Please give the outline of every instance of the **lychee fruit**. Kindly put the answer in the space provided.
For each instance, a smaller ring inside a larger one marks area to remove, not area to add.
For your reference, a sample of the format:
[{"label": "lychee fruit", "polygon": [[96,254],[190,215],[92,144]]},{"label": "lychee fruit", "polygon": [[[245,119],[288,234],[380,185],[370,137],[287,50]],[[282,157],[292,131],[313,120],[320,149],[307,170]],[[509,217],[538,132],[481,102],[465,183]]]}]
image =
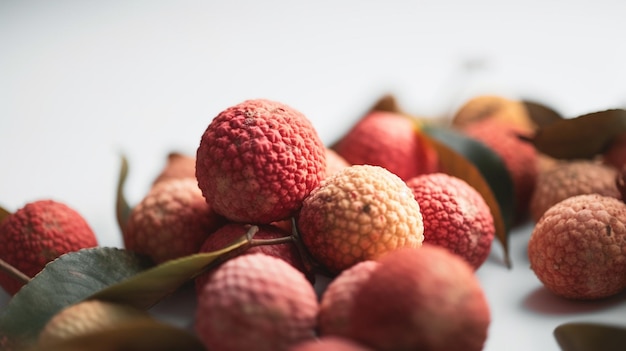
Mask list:
[{"label": "lychee fruit", "polygon": [[494,220],[489,207],[479,192],[462,179],[442,173],[433,173],[412,178],[407,181],[407,185],[412,189],[415,197],[420,206],[424,225],[424,242],[441,246],[462,257],[475,269],[479,268],[489,255],[495,234]]},{"label": "lychee fruit", "polygon": [[373,260],[366,260],[358,263],[344,270],[329,283],[322,294],[320,302],[320,309],[318,317],[318,327],[320,335],[326,335],[345,336],[349,335],[350,321],[350,313],[355,294],[367,281],[374,270],[378,267],[379,263]]},{"label": "lychee fruit", "polygon": [[316,293],[303,274],[285,261],[275,257],[260,253],[255,253],[234,257],[219,266],[204,286],[199,296],[195,320],[196,333],[205,345],[208,350],[241,351],[245,350],[272,351],[288,350],[292,346],[298,343],[315,337],[316,318],[319,308]]},{"label": "lychee fruit", "polygon": [[245,101],[221,112],[213,119],[202,136],[196,157],[196,175],[199,186],[206,200],[215,211],[233,221],[256,224],[263,223],[267,224],[291,217],[298,211],[303,200],[319,183],[325,176],[326,169],[325,158],[325,147],[313,126],[304,114],[287,105],[269,100],[258,99]]},{"label": "lychee fruit", "polygon": [[37,342],[40,347],[44,347],[65,340],[114,327],[121,323],[136,319],[152,319],[151,315],[146,311],[127,305],[97,300],[87,300],[64,308],[50,319],[40,333]]},{"label": "lychee fruit", "polygon": [[496,119],[486,119],[479,122],[475,122],[465,126],[462,130],[466,135],[475,139],[489,147],[494,153],[500,157],[511,178],[513,184],[515,200],[514,207],[515,212],[514,219],[515,224],[522,222],[527,217],[529,203],[536,184],[538,173],[538,158],[536,148],[530,143],[522,140],[520,137],[528,137],[529,133],[518,127],[510,123],[506,123]]},{"label": "lychee fruit", "polygon": [[511,124],[527,132],[533,132],[537,127],[530,117],[529,112],[521,101],[498,95],[492,95],[486,94],[473,97],[460,106],[454,114],[452,120],[452,125],[460,128],[464,128],[474,123],[488,119],[492,119],[504,122],[504,123]]},{"label": "lychee fruit", "polygon": [[366,115],[359,121],[331,147],[350,164],[357,165],[374,165],[384,167],[404,180],[422,174],[430,173],[438,170],[438,157],[436,152],[419,132],[414,121],[408,117],[399,113],[375,110]]},{"label": "lychee fruit", "polygon": [[384,256],[379,260],[380,264],[356,293],[351,310],[350,338],[379,351],[406,350],[482,350],[487,337],[490,320],[490,311],[484,292],[471,266],[463,259],[444,248],[426,243],[419,249],[400,249]]},{"label": "lychee fruit", "polygon": [[350,166],[350,163],[344,158],[332,149],[327,147],[326,150],[326,176],[331,175],[340,170],[346,167]]},{"label": "lychee fruit", "polygon": [[165,166],[162,169],[153,182],[154,184],[164,180],[175,178],[191,178],[195,179],[195,169],[196,161],[195,157],[178,152],[172,152],[168,154]]},{"label": "lychee fruit", "polygon": [[[98,246],[96,235],[81,214],[63,203],[53,200],[46,199],[28,203],[17,211],[11,214],[0,223],[0,258],[27,276],[32,277],[41,271],[46,264],[64,254],[86,248]],[[22,287],[24,283],[0,271],[0,284],[9,294],[13,295]]]},{"label": "lychee fruit", "polygon": [[354,341],[346,338],[335,336],[323,336],[318,338],[301,342],[291,347],[288,351],[375,351]]},{"label": "lychee fruit", "polygon": [[591,194],[595,193],[606,196],[614,197],[618,199],[622,197],[616,185],[617,169],[592,160],[569,160],[567,161],[560,161],[551,168],[543,172],[538,175],[535,189],[530,201],[529,209],[532,219],[536,222],[550,207],[563,200],[572,196],[586,194]]},{"label": "lychee fruit", "polygon": [[336,274],[360,261],[374,259],[389,251],[403,247],[419,247],[423,240],[423,223],[419,205],[415,199],[412,191],[403,180],[383,167],[368,165],[352,165],[328,177],[305,199],[297,220],[298,229],[302,240],[312,257],[332,274]]},{"label": "lychee fruit", "polygon": [[572,299],[597,299],[612,296],[626,289],[626,205],[616,198],[594,194],[587,194],[570,197],[550,207],[539,220],[532,232],[528,245],[528,254],[532,270],[545,287],[557,295]]},{"label": "lychee fruit", "polygon": [[175,178],[156,183],[149,191],[139,204],[133,208],[130,215],[123,234],[126,249],[149,256],[155,263],[159,263],[197,253],[205,239],[224,222],[223,218],[214,212],[204,199],[195,179],[191,178]]},{"label": "lychee fruit", "polygon": [[[243,254],[262,253],[282,259],[293,266],[304,274],[310,282],[314,282],[315,276],[312,271],[306,267],[295,244],[291,241],[290,243],[276,244],[255,246],[246,250]],[[200,253],[217,251],[224,248],[247,233],[250,229],[251,225],[231,222],[222,226],[208,236],[202,245],[199,251]],[[292,235],[277,227],[270,225],[258,225],[258,230],[254,235],[254,239],[262,240],[284,238]],[[195,282],[196,291],[199,293],[210,277],[212,270],[201,274],[195,278]]]}]

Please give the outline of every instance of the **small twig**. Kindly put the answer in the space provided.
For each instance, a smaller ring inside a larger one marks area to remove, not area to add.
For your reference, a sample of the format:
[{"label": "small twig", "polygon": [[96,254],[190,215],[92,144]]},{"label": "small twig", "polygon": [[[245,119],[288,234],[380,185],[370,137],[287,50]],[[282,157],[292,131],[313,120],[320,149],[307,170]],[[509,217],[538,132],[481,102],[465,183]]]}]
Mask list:
[{"label": "small twig", "polygon": [[291,218],[292,224],[292,235],[290,236],[294,243],[296,247],[306,269],[312,273],[317,273],[325,275],[329,275],[329,272],[311,256],[307,249],[304,245],[302,241],[298,230],[296,221],[294,217]]},{"label": "small twig", "polygon": [[32,279],[7,262],[1,259],[0,260],[0,270],[6,273],[10,276],[18,280],[24,284],[27,284]]}]

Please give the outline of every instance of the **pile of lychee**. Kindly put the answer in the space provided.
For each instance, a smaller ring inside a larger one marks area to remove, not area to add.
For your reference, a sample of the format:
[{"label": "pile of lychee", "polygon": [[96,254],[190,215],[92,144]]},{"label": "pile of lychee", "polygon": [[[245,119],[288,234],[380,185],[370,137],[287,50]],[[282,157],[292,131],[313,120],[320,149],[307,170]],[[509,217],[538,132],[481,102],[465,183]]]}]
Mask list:
[{"label": "pile of lychee", "polygon": [[[197,253],[218,251],[245,235],[253,235],[254,245],[245,252],[218,263],[193,279],[198,303],[194,318],[194,333],[208,351],[260,350],[481,350],[487,338],[490,321],[490,307],[475,273],[488,258],[496,232],[494,212],[481,193],[461,177],[448,173],[416,119],[398,111],[372,109],[334,144],[326,147],[308,118],[293,107],[274,101],[256,98],[227,108],[210,120],[194,156],[172,153],[143,199],[133,207],[122,229],[125,249],[144,255],[159,264]],[[598,161],[557,161],[541,153],[528,141],[537,129],[520,102],[496,97],[482,97],[468,102],[457,112],[450,128],[489,147],[500,160],[511,178],[514,226],[530,218],[538,222],[527,247],[534,272],[547,288],[564,297],[589,299],[608,296],[626,289],[626,209],[617,185],[618,171]],[[53,201],[38,201],[25,206],[0,222],[0,258],[30,278],[58,255],[97,245],[93,232],[74,210]],[[69,307],[51,320],[39,340],[44,343],[106,328],[130,313],[122,306],[85,306],[108,311],[117,318],[99,318],[77,323],[85,312],[70,313],[85,302]],[[17,277],[0,271],[0,285],[13,296],[25,282]]]}]

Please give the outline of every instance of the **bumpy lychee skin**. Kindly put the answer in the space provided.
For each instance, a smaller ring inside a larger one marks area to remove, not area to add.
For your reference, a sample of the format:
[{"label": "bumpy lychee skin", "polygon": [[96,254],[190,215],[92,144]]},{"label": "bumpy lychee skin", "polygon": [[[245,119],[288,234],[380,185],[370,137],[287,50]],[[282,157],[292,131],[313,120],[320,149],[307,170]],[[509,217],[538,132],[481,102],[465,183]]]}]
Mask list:
[{"label": "bumpy lychee skin", "polygon": [[309,340],[300,343],[290,348],[289,351],[375,351],[371,349],[355,342],[355,341],[345,338],[334,336],[323,336],[317,339]]},{"label": "bumpy lychee skin", "polygon": [[290,217],[300,208],[302,201],[319,183],[325,176],[325,147],[311,123],[302,113],[282,103],[262,99],[245,101],[225,110],[213,119],[202,136],[196,157],[196,175],[199,186],[208,203],[219,213],[233,221],[249,223],[269,223]]},{"label": "bumpy lychee skin", "polygon": [[[306,268],[297,248],[294,243],[284,243],[286,244],[264,245],[252,247],[246,250],[243,254],[262,253],[285,260],[287,262],[303,273],[309,281],[314,282],[315,276],[312,271]],[[247,233],[250,229],[251,225],[233,222],[225,224],[209,235],[202,245],[199,251],[200,253],[216,251],[224,248]],[[279,228],[271,225],[258,225],[258,231],[254,234],[254,239],[262,240],[288,237],[290,234]],[[194,281],[197,293],[199,293],[210,277],[212,271],[197,276]]]},{"label": "bumpy lychee skin", "polygon": [[332,148],[350,164],[359,165],[367,164],[384,167],[404,180],[422,174],[438,171],[438,158],[436,152],[416,130],[415,122],[401,114],[383,111],[373,111],[357,122]]},{"label": "bumpy lychee skin", "polygon": [[528,132],[512,124],[495,119],[486,119],[479,122],[471,123],[462,130],[465,134],[476,139],[492,149],[502,160],[511,177],[514,188],[515,202],[515,222],[518,223],[525,219],[528,214],[528,208],[531,196],[534,190],[538,175],[538,158],[536,149],[533,145],[520,139],[519,136],[529,136]]},{"label": "bumpy lychee skin", "polygon": [[528,244],[528,254],[532,270],[547,289],[560,296],[572,299],[597,299],[611,296],[626,289],[626,205],[618,199],[596,194],[588,194],[570,197],[556,204],[546,211],[534,228]]},{"label": "bumpy lychee skin", "polygon": [[224,221],[222,217],[216,214],[206,202],[195,180],[191,178],[182,178],[162,181],[154,185],[138,205],[133,208],[123,235],[126,249],[149,256],[155,263],[159,263],[197,253],[207,236],[219,227]]},{"label": "bumpy lychee skin", "polygon": [[176,178],[191,178],[195,179],[195,168],[196,162],[195,157],[176,152],[173,152],[168,155],[165,165],[153,182],[155,184],[161,181]]},{"label": "bumpy lychee skin", "polygon": [[489,207],[480,193],[460,178],[441,173],[434,173],[416,177],[407,181],[407,185],[411,188],[420,207],[424,223],[424,242],[441,246],[462,257],[475,269],[479,268],[488,257],[495,234],[494,220]]},{"label": "bumpy lychee skin", "polygon": [[303,274],[283,260],[260,253],[241,255],[229,260],[219,267],[205,285],[199,297],[195,323],[196,333],[209,350],[238,351],[248,350],[269,351],[287,350],[295,344],[315,337],[316,316],[319,308],[316,295],[312,285],[307,281]]},{"label": "bumpy lychee skin", "polygon": [[352,165],[329,177],[305,199],[297,221],[299,232],[304,244],[315,260],[331,272],[336,274],[363,260],[375,259],[387,252],[402,247],[419,247],[423,240],[423,223],[419,205],[414,198],[412,191],[401,178],[381,167],[368,165]]},{"label": "bumpy lychee skin", "polygon": [[143,310],[126,305],[96,300],[87,300],[67,307],[51,318],[40,333],[38,339],[38,344],[42,347],[90,333],[105,330],[127,321],[137,319],[151,319],[150,314]]},{"label": "bumpy lychee skin", "polygon": [[[63,203],[53,200],[38,200],[27,204],[23,207],[10,215],[0,223],[0,258],[16,268],[27,276],[32,277],[41,271],[47,263],[64,254],[86,248],[98,246],[97,239],[92,229],[81,214]],[[0,284],[9,294],[14,295],[24,284],[4,273],[0,272]]]},{"label": "bumpy lychee skin", "polygon": [[530,212],[532,219],[536,222],[552,206],[561,201],[573,196],[585,194],[598,194],[618,198],[622,198],[616,184],[617,170],[612,167],[590,160],[574,160],[572,161],[560,161],[550,169],[543,172],[538,175],[536,187],[530,202]]},{"label": "bumpy lychee skin", "polygon": [[404,350],[458,350],[477,351],[482,349],[486,340],[490,319],[489,307],[481,286],[471,266],[463,259],[438,246],[425,244],[420,249],[401,249],[384,256],[379,260],[380,264],[356,294],[351,311],[351,338],[379,351]]},{"label": "bumpy lychee skin", "polygon": [[343,271],[330,282],[321,297],[318,319],[318,326],[320,335],[348,336],[350,325],[350,313],[355,295],[362,285],[366,283],[373,271],[378,267],[379,263],[373,260],[369,260],[360,262],[349,268]]}]

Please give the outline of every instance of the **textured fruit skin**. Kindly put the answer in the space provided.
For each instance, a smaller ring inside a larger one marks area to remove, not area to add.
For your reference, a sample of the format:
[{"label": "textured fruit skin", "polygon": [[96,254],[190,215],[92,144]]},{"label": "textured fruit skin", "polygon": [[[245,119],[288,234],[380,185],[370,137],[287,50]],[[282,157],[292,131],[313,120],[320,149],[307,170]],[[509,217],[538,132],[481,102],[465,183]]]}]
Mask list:
[{"label": "textured fruit skin", "polygon": [[319,308],[316,295],[312,285],[307,281],[304,275],[283,260],[260,253],[246,255],[241,255],[229,260],[219,267],[204,286],[200,295],[196,312],[195,327],[196,333],[209,350],[234,351],[246,350],[275,351],[287,350],[290,346],[315,337],[316,316]]},{"label": "textured fruit skin", "polygon": [[[95,234],[82,215],[65,204],[54,200],[45,199],[28,203],[20,209],[10,215],[0,223],[0,257],[26,275],[32,277],[41,271],[47,263],[66,253],[99,245]],[[9,294],[14,295],[24,284],[0,271],[0,284]]]},{"label": "textured fruit skin", "polygon": [[[287,262],[307,276],[307,278],[310,282],[314,282],[315,277],[313,273],[306,269],[301,257],[294,243],[287,244],[265,245],[252,247],[246,250],[243,254],[262,253],[285,260]],[[200,253],[216,251],[226,247],[247,233],[251,225],[239,223],[227,223],[219,228],[208,236],[202,245],[199,251]],[[265,239],[275,239],[289,236],[290,234],[279,228],[271,225],[258,225],[258,230],[254,236],[254,239],[262,240]],[[210,277],[212,271],[203,273],[195,278],[194,283],[198,294]]]},{"label": "textured fruit skin", "polygon": [[206,202],[194,178],[178,178],[159,182],[152,187],[141,202],[133,208],[123,235],[126,249],[149,256],[155,263],[159,263],[197,253],[207,236],[219,227],[224,222],[223,218],[215,213]]},{"label": "textured fruit skin", "polygon": [[355,294],[367,281],[374,270],[378,267],[379,263],[373,260],[362,261],[343,271],[330,282],[321,296],[320,307],[318,318],[318,327],[320,335],[348,336],[350,325],[350,313]]},{"label": "textured fruit skin", "polygon": [[571,161],[561,161],[549,169],[543,172],[538,175],[536,187],[530,202],[530,210],[531,218],[536,222],[550,207],[567,198],[578,195],[595,193],[606,196],[614,197],[619,199],[621,196],[616,184],[617,170],[609,166],[590,160],[575,160]]},{"label": "textured fruit skin", "polygon": [[349,163],[355,165],[374,165],[384,167],[404,180],[422,174],[438,171],[438,159],[436,153],[419,134],[416,128],[415,122],[401,114],[383,111],[373,111],[357,122],[332,148]]},{"label": "textured fruit skin", "polygon": [[614,295],[626,289],[626,205],[618,199],[596,194],[587,194],[570,197],[556,204],[546,211],[534,228],[528,244],[528,255],[533,271],[545,287],[557,295],[571,299],[598,299]]},{"label": "textured fruit skin", "polygon": [[40,333],[38,339],[38,344],[42,347],[53,343],[94,332],[104,330],[135,318],[148,319],[153,318],[146,311],[126,305],[96,300],[89,300],[66,307],[50,319]]},{"label": "textured fruit skin", "polygon": [[538,168],[538,159],[537,152],[533,145],[528,142],[523,141],[517,136],[528,136],[528,133],[523,129],[511,124],[495,119],[486,119],[479,122],[472,123],[463,129],[465,134],[476,139],[492,149],[502,160],[511,177],[514,188],[515,204],[515,216],[514,220],[518,223],[525,219],[528,214],[528,208],[531,197],[534,191],[539,171]]},{"label": "textured fruit skin", "polygon": [[191,178],[195,179],[195,168],[196,162],[195,157],[176,152],[173,152],[168,155],[165,165],[153,182],[153,184],[166,180],[174,178]]},{"label": "textured fruit skin", "polygon": [[352,340],[345,338],[334,336],[323,336],[317,339],[305,341],[298,344],[290,348],[289,351],[374,351],[374,350],[359,344]]},{"label": "textured fruit skin", "polygon": [[415,201],[412,191],[401,178],[381,167],[368,165],[352,165],[330,176],[305,199],[297,220],[298,227],[302,241],[314,259],[332,273],[336,274],[363,260],[376,259],[386,252],[402,247],[419,247],[423,240],[423,224],[419,204]]},{"label": "textured fruit skin", "polygon": [[233,221],[248,223],[269,223],[285,219],[291,216],[300,208],[302,201],[319,183],[325,176],[325,147],[311,123],[302,113],[282,103],[261,99],[244,101],[221,112],[213,119],[202,136],[196,157],[196,175],[198,183],[207,202],[219,213]]},{"label": "textured fruit skin", "polygon": [[441,173],[432,173],[407,180],[407,184],[412,190],[416,199],[420,206],[424,224],[424,242],[441,246],[462,257],[475,269],[479,268],[488,257],[495,234],[494,220],[489,207],[482,196],[472,187],[462,179]]},{"label": "textured fruit skin", "polygon": [[490,313],[486,298],[472,268],[463,259],[443,248],[425,243],[420,249],[401,249],[384,256],[379,260],[380,264],[355,295],[351,312],[351,338],[379,351],[404,350],[458,350],[477,351],[482,349],[486,340],[490,319]]}]

